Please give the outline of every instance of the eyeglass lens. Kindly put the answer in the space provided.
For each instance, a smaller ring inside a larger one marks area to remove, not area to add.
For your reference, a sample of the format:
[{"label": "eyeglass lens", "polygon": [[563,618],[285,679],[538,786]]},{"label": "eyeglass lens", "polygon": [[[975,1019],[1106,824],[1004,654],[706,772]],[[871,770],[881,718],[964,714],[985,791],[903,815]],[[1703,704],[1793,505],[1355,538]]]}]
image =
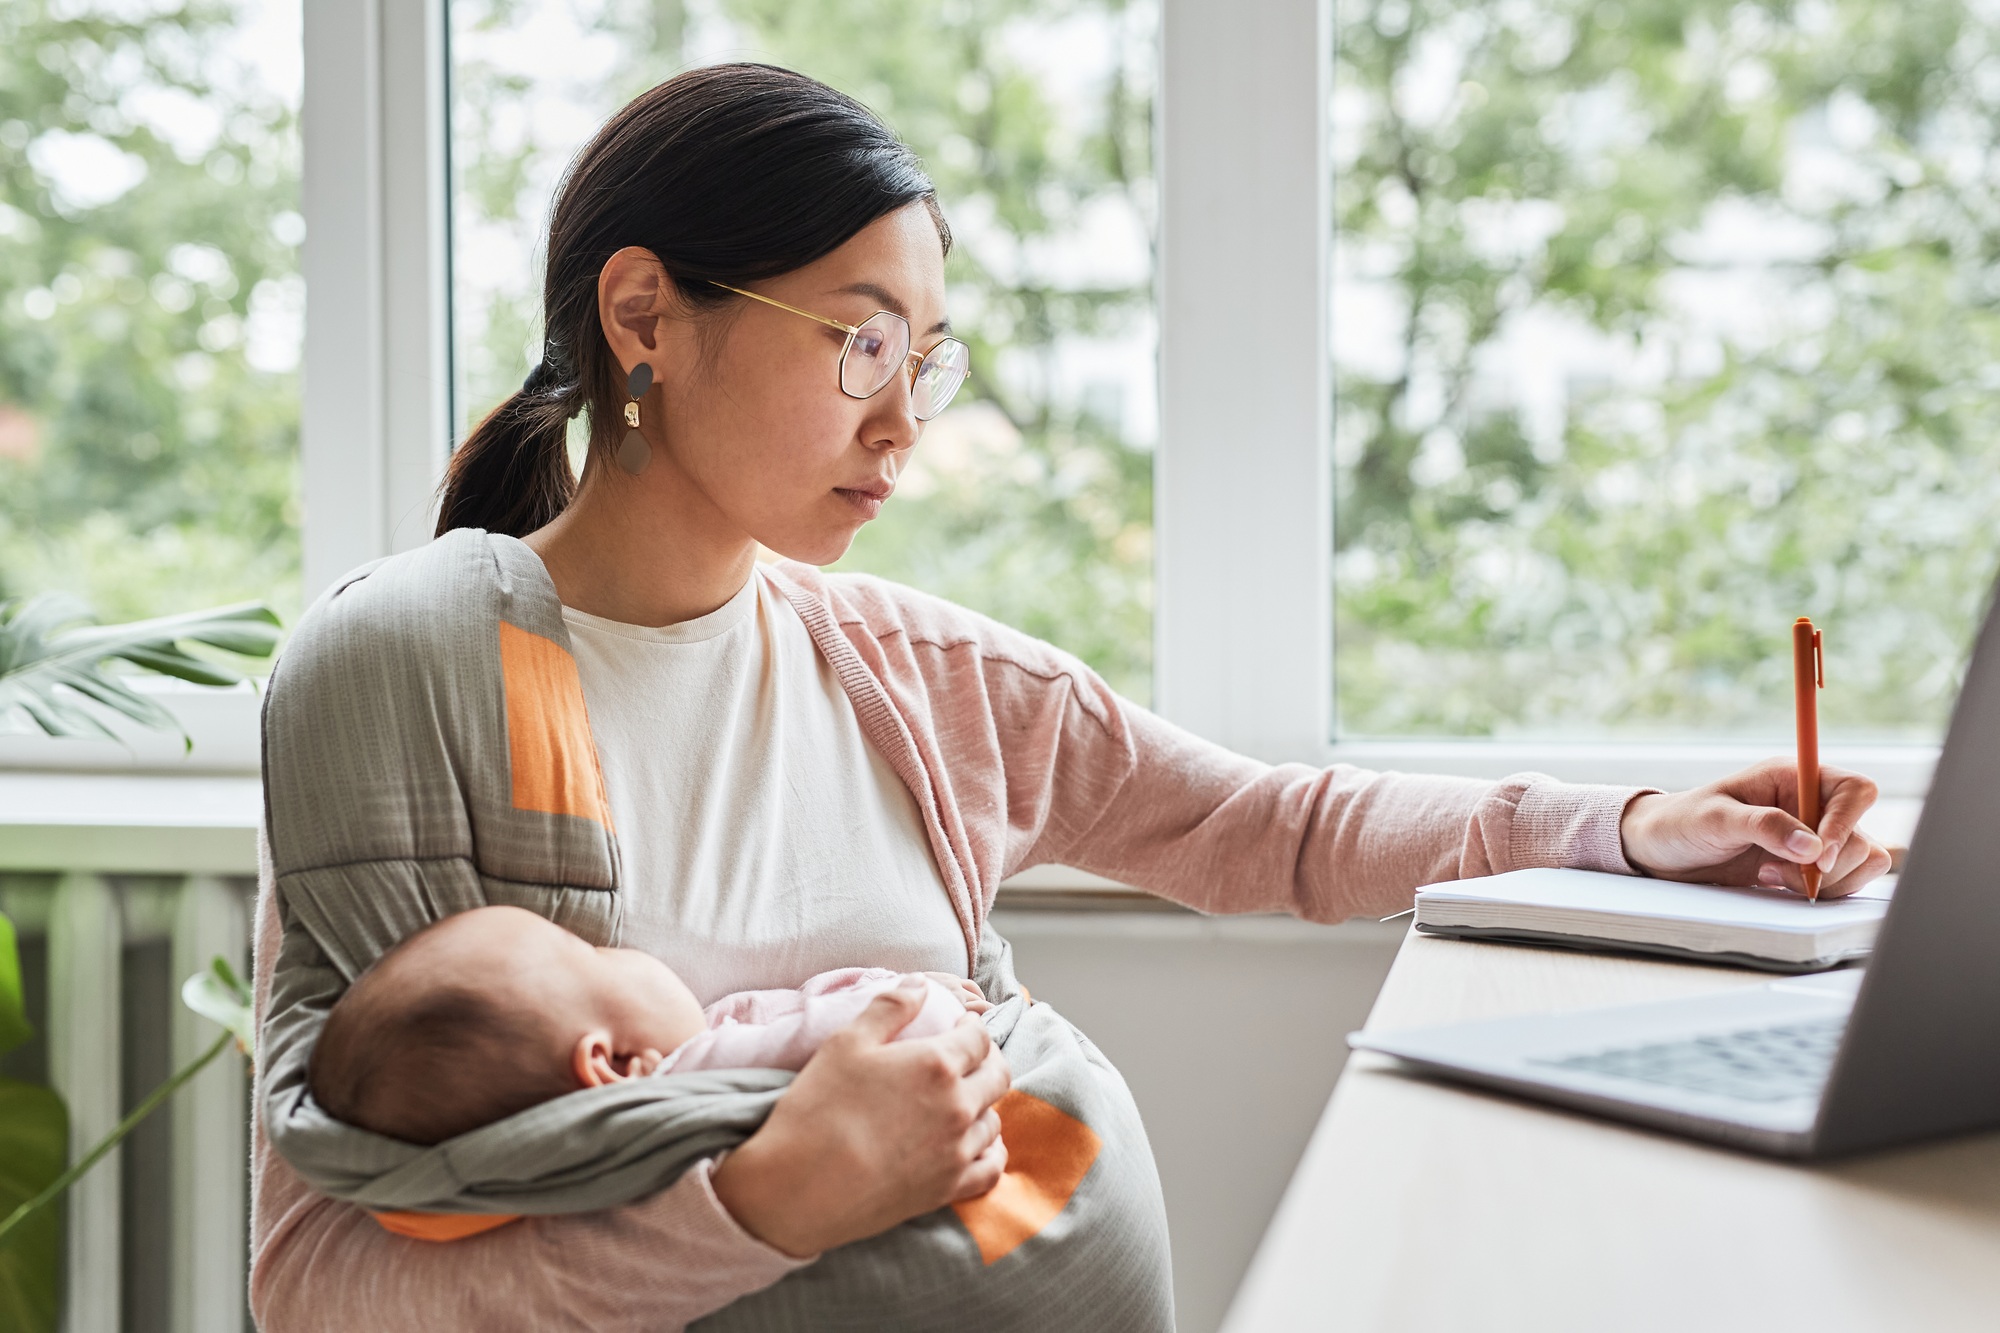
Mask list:
[{"label": "eyeglass lens", "polygon": [[[907,362],[910,352],[911,334],[908,322],[891,312],[877,312],[855,330],[842,357],[840,371],[842,391],[854,398],[866,398],[881,390]],[[929,421],[944,409],[968,375],[970,350],[959,340],[946,337],[921,360],[912,387],[912,411],[919,421]]]},{"label": "eyeglass lens", "polygon": [[867,398],[882,388],[906,361],[910,348],[911,332],[906,321],[888,312],[878,312],[861,325],[851,337],[841,363],[841,385],[844,392],[853,398]]},{"label": "eyeglass lens", "polygon": [[965,344],[953,338],[946,338],[935,347],[922,359],[912,389],[912,412],[919,421],[928,421],[944,410],[965,380],[969,369],[969,350]]}]

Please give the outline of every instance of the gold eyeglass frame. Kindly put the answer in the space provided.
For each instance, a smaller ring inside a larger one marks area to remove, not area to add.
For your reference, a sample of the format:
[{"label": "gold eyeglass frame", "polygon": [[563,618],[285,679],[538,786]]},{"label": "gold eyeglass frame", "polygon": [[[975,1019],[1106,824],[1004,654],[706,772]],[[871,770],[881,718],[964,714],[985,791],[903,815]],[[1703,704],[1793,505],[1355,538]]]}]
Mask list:
[{"label": "gold eyeglass frame", "polygon": [[[816,314],[770,297],[709,279],[710,285],[814,321],[845,333],[846,339],[836,363],[836,376],[842,394],[861,401],[881,391],[894,376],[887,378],[867,395],[855,395],[847,390],[842,372],[846,357],[863,327]],[[863,321],[863,326],[878,315],[884,315],[902,322],[911,334],[906,360],[911,362],[910,375],[912,386],[921,373],[924,362],[949,343],[966,348],[968,365],[965,378],[970,378],[970,348],[960,340],[947,334],[923,354],[917,353],[914,344],[914,332],[907,318],[892,311],[878,310]],[[918,417],[919,422],[931,420],[949,405],[950,398],[929,417]],[[963,378],[953,391],[952,398],[965,383]]]}]

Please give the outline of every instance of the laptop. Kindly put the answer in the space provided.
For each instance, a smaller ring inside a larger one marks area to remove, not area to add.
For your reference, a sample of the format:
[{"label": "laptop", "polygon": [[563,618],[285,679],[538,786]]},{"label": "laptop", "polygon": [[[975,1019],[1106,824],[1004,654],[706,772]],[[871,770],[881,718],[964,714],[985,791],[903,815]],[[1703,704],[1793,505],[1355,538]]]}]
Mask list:
[{"label": "laptop", "polygon": [[1916,832],[1868,965],[1713,995],[1574,1013],[1509,1018],[1395,1032],[1350,1034],[1351,1047],[1390,1055],[1415,1070],[1764,1154],[1797,1158],[1832,1157],[2000,1125],[2000,600],[1989,605]]}]

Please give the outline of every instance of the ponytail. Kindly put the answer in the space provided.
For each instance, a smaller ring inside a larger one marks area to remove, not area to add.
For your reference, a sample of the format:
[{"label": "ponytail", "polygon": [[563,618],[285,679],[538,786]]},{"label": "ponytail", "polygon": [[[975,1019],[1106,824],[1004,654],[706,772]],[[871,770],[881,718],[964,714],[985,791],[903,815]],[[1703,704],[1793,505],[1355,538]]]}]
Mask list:
[{"label": "ponytail", "polygon": [[863,105],[808,76],[765,65],[736,63],[690,69],[644,93],[612,117],[568,167],[551,214],[543,292],[545,353],[521,390],[489,413],[454,452],[442,489],[438,535],[465,526],[521,537],[545,525],[566,509],[576,490],[567,452],[567,420],[587,412],[590,453],[609,458],[624,430],[621,418],[626,373],[613,359],[597,313],[597,279],[609,257],[627,246],[647,249],[660,261],[684,306],[697,313],[720,310],[734,300],[720,285],[737,288],[791,271],[829,254],[872,222],[912,202],[927,203],[947,252],[951,243],[930,180],[912,151]]},{"label": "ponytail", "polygon": [[492,410],[451,454],[443,487],[436,536],[467,526],[521,538],[550,522],[567,507],[576,489],[567,449],[567,422],[574,413],[565,402],[566,397],[582,398],[576,385],[565,386],[572,392],[564,396],[546,360],[540,362],[521,389]]}]

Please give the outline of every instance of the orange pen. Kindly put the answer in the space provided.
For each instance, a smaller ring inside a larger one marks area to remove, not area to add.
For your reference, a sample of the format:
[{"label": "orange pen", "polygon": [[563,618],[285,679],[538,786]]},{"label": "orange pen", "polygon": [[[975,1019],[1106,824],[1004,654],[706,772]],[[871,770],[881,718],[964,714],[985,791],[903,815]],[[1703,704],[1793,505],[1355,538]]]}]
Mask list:
[{"label": "orange pen", "polygon": [[[1821,813],[1817,705],[1817,691],[1824,687],[1823,636],[1807,617],[1799,617],[1793,627],[1799,820],[1817,834]],[[1822,875],[1816,864],[1804,867],[1802,872],[1808,898],[1816,902]]]}]

